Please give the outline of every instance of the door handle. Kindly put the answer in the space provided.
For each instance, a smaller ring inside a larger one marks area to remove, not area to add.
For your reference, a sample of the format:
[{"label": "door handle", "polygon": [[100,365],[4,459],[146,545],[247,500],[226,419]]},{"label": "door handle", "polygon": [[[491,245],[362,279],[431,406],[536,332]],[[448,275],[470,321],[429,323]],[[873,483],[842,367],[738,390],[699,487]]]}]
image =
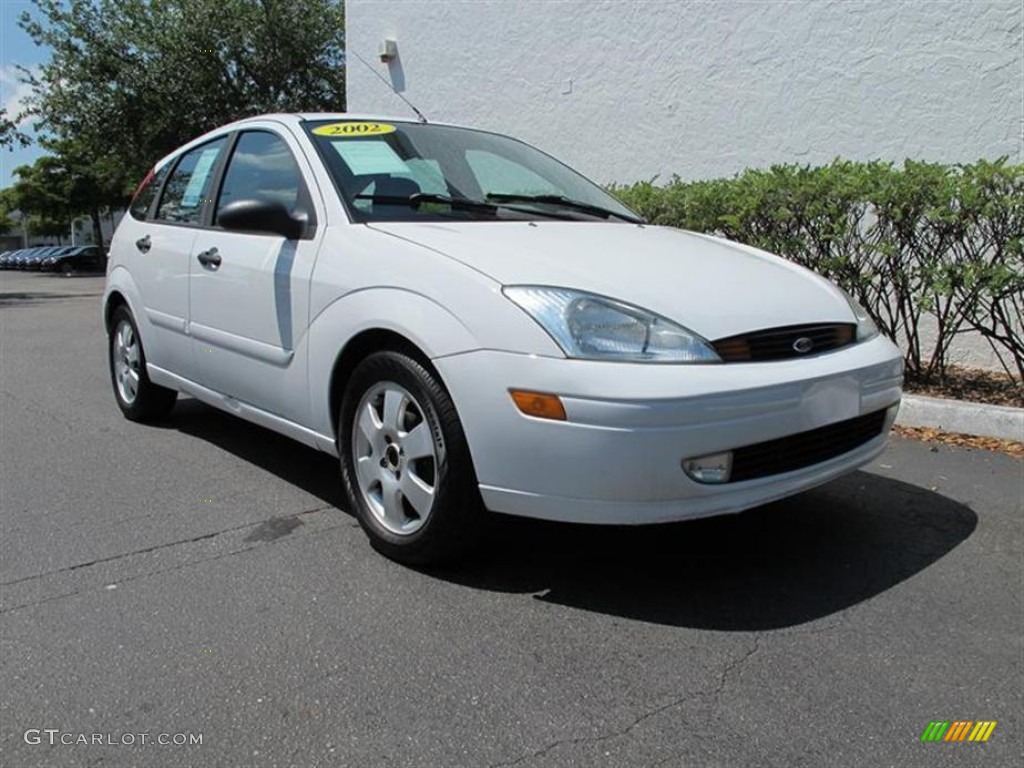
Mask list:
[{"label": "door handle", "polygon": [[150,250],[151,246],[151,239],[148,234],[143,237],[135,241],[136,248],[142,253],[146,253]]},{"label": "door handle", "polygon": [[213,247],[197,254],[197,260],[205,267],[216,269],[220,266],[222,260],[216,247]]}]

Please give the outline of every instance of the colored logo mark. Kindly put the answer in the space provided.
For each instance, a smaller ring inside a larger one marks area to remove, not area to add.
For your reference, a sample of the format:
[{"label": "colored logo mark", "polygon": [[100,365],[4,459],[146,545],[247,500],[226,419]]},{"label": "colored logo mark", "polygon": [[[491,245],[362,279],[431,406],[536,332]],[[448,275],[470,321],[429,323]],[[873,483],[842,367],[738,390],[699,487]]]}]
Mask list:
[{"label": "colored logo mark", "polygon": [[954,742],[970,741],[975,742],[984,742],[988,740],[998,721],[933,721],[928,724],[921,737],[922,742],[935,742],[939,741]]}]

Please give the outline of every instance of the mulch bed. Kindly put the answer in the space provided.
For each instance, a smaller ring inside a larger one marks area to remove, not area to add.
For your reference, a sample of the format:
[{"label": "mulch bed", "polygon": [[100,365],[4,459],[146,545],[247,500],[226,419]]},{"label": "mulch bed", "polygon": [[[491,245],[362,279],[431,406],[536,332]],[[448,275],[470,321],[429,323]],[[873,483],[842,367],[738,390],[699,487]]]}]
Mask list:
[{"label": "mulch bed", "polygon": [[1020,442],[986,437],[979,437],[955,433],[945,432],[930,428],[909,427],[897,425],[893,427],[893,434],[905,438],[923,441],[928,443],[952,445],[963,448],[988,450],[1002,452],[1019,459],[1024,460],[1024,442]]},{"label": "mulch bed", "polygon": [[1015,407],[1024,407],[1024,383],[1017,379],[1012,379],[1004,373],[988,371],[979,369],[950,366],[947,370],[947,379],[944,385],[907,382],[904,387],[908,393],[943,398]]}]

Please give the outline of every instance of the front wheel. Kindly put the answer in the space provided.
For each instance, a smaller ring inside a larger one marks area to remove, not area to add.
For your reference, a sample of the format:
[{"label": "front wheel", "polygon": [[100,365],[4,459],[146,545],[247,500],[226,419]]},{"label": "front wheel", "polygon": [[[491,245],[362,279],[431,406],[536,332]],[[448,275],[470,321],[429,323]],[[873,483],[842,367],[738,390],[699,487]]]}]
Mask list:
[{"label": "front wheel", "polygon": [[114,311],[108,343],[109,367],[116,401],[125,417],[134,421],[153,421],[165,416],[175,404],[177,392],[154,384],[150,381],[146,369],[145,356],[140,336],[131,313],[124,305]]},{"label": "front wheel", "polygon": [[435,374],[414,358],[399,352],[388,351],[371,354],[353,370],[342,399],[338,430],[342,478],[347,497],[373,547],[389,558],[408,564],[425,565],[451,560],[469,551],[479,538],[483,510],[468,447],[453,401]]}]

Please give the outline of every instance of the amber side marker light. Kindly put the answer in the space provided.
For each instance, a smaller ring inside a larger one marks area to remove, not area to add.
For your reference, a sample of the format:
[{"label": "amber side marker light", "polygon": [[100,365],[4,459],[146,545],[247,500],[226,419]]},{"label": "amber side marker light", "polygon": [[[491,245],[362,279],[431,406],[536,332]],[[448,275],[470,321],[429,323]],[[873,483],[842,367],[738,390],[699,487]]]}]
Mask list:
[{"label": "amber side marker light", "polygon": [[558,396],[551,394],[519,390],[510,390],[511,397],[520,411],[525,414],[533,417],[565,421],[566,417],[564,406]]}]

